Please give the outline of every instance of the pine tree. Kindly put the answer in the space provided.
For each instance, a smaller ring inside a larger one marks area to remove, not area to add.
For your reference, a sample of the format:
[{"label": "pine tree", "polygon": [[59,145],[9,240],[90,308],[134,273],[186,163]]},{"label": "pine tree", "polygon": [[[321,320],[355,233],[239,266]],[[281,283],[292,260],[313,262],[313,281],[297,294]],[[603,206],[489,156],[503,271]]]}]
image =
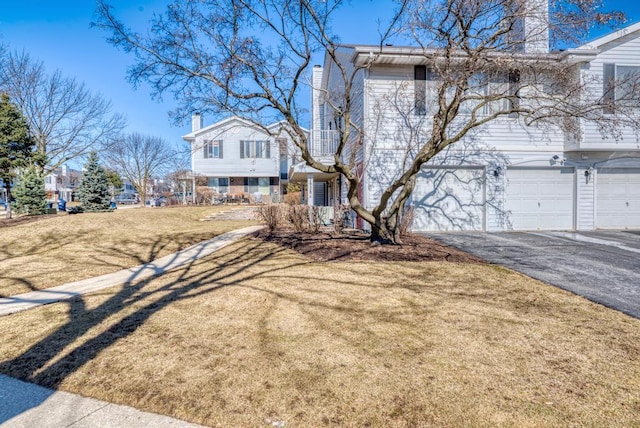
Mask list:
[{"label": "pine tree", "polygon": [[[35,141],[30,137],[28,124],[19,109],[11,102],[6,94],[0,94],[0,178],[6,191],[7,203],[11,198],[11,183],[21,169],[27,167],[30,162],[34,160],[34,153]],[[7,218],[11,218],[11,205],[8,205]]]},{"label": "pine tree", "polygon": [[110,211],[110,202],[109,181],[104,168],[99,164],[97,152],[93,150],[90,154],[85,166],[84,177],[79,187],[78,193],[80,201],[85,211],[93,212]]},{"label": "pine tree", "polygon": [[36,170],[35,166],[31,165],[20,175],[19,180],[13,190],[13,194],[16,200],[16,211],[29,215],[40,215],[46,213],[46,196],[44,183],[44,179]]}]

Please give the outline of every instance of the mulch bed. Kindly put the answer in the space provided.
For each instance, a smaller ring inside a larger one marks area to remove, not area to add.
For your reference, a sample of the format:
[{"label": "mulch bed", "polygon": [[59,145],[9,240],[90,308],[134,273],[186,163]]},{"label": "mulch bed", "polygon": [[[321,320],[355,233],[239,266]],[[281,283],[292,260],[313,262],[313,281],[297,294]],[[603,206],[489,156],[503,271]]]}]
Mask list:
[{"label": "mulch bed", "polygon": [[362,233],[352,234],[339,234],[332,232],[321,232],[317,233],[303,232],[296,232],[292,230],[278,230],[270,233],[264,229],[255,236],[259,239],[290,249],[306,256],[315,261],[360,261],[371,260],[394,261],[445,261],[457,263],[483,263],[484,261],[476,257],[424,236],[411,234],[402,237],[402,245],[386,245],[372,244],[367,235]]},{"label": "mulch bed", "polygon": [[58,214],[49,214],[45,215],[25,216],[14,217],[10,219],[0,218],[0,228],[20,225],[48,219],[55,218]]},{"label": "mulch bed", "polygon": [[[445,261],[457,263],[484,263],[481,259],[432,239],[420,235],[410,234],[403,237],[401,245],[384,245],[372,244],[367,235],[363,233],[347,233],[339,234],[335,232],[296,232],[292,229],[282,229],[269,233],[266,229],[255,234],[257,238],[290,249],[306,256],[315,261],[329,262],[336,261],[380,260],[385,261]],[[0,228],[24,224],[56,217],[56,215],[43,215],[39,216],[23,216],[10,219],[0,219]]]}]

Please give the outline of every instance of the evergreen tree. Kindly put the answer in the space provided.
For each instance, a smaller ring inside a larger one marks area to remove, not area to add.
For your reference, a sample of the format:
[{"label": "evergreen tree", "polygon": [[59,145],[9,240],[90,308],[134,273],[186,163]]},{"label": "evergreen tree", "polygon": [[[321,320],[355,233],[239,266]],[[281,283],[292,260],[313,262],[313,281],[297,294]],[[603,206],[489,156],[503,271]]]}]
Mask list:
[{"label": "evergreen tree", "polygon": [[44,179],[37,171],[34,165],[30,165],[19,177],[19,180],[13,191],[16,201],[16,211],[29,215],[40,215],[46,213],[46,196],[44,183]]},{"label": "evergreen tree", "polygon": [[122,179],[118,173],[118,172],[114,170],[106,169],[105,171],[109,185],[111,196],[115,198],[115,192],[123,187],[123,183]]},{"label": "evergreen tree", "polygon": [[[0,178],[6,191],[7,203],[11,198],[11,183],[18,173],[21,168],[26,168],[34,158],[34,151],[35,141],[30,137],[28,125],[21,112],[14,104],[10,102],[9,97],[4,93],[0,95]],[[11,206],[8,204],[7,218],[11,218]]]},{"label": "evergreen tree", "polygon": [[93,150],[90,154],[85,166],[84,177],[79,187],[79,198],[85,211],[92,212],[108,211],[110,208],[110,200],[109,181],[104,168],[99,164],[97,152]]}]

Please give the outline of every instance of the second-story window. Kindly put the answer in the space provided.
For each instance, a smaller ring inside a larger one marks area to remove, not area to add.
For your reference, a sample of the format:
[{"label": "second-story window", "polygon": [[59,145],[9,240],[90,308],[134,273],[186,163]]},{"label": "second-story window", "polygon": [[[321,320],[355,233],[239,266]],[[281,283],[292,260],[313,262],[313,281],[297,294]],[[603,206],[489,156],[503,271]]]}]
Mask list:
[{"label": "second-story window", "polygon": [[223,142],[220,140],[216,140],[214,141],[206,141],[203,146],[204,154],[205,159],[211,158],[215,158],[219,159],[223,158]]},{"label": "second-story window", "polygon": [[604,64],[603,69],[603,96],[604,112],[608,114],[615,114],[615,106],[628,107],[634,107],[639,105],[638,94],[640,91],[640,67],[611,64]]},{"label": "second-story window", "polygon": [[268,159],[271,158],[270,147],[269,141],[255,140],[240,140],[240,158],[243,159],[247,158],[251,159],[262,158]]},{"label": "second-story window", "polygon": [[422,65],[416,65],[414,68],[414,84],[415,88],[414,113],[415,115],[422,116],[426,115],[427,110],[426,101],[426,90],[427,70],[426,66]]}]

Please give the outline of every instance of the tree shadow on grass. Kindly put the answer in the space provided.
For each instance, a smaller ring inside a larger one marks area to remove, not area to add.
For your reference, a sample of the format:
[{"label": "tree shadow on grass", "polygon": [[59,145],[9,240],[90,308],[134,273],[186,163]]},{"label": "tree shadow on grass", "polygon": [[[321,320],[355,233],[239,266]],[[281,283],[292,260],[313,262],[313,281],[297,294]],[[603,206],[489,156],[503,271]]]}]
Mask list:
[{"label": "tree shadow on grass", "polygon": [[[105,300],[98,304],[91,296],[74,298],[57,304],[67,306],[69,320],[17,356],[0,364],[0,372],[30,382],[56,389],[68,378],[104,351],[137,331],[150,317],[174,303],[209,295],[229,286],[239,287],[270,295],[275,299],[298,306],[316,328],[348,343],[356,336],[375,336],[379,334],[375,329],[344,331],[344,324],[335,323],[335,317],[351,320],[369,320],[372,324],[391,323],[401,328],[413,327],[413,322],[406,320],[406,307],[417,313],[433,312],[440,302],[434,299],[429,307],[404,305],[402,310],[367,308],[356,292],[353,298],[349,296],[328,301],[313,297],[326,291],[313,289],[311,283],[327,281],[322,275],[322,270],[298,269],[294,272],[287,269],[308,265],[308,259],[294,257],[278,258],[287,250],[254,240],[245,240],[231,250],[218,252],[199,260],[195,257],[185,266],[172,272],[170,279],[144,279],[132,274],[125,285],[115,291],[107,290]],[[353,266],[348,264],[331,265],[334,275],[330,281],[335,290],[342,286],[366,289],[379,288],[400,288],[412,291],[412,287],[424,282],[424,278],[416,277],[415,281],[407,282],[407,275],[396,281],[385,280],[385,266],[366,268],[368,274],[381,279],[372,283],[360,282],[354,279]],[[279,354],[278,343],[269,340],[268,331],[269,318],[278,311],[273,299],[260,323],[260,331],[263,336],[261,351],[265,354]],[[292,292],[282,291],[282,287],[269,287],[252,280],[265,280],[269,283],[297,284]],[[444,295],[447,291],[429,289],[430,294]],[[27,410],[23,406],[14,412],[14,416]],[[365,346],[362,353],[370,352]]]},{"label": "tree shadow on grass", "polygon": [[[68,282],[84,279],[152,262],[162,255],[182,250],[192,245],[214,238],[213,233],[190,233],[170,234],[152,239],[132,240],[126,238],[119,240],[117,244],[105,246],[98,245],[79,255],[79,250],[65,251],[61,257],[51,257],[52,254],[70,243],[59,239],[55,232],[41,234],[36,241],[20,245],[20,251],[10,250],[17,247],[17,240],[8,242],[0,248],[0,263],[14,259],[13,268],[0,269],[0,298],[13,296],[31,291],[42,290]],[[37,256],[38,267],[31,267],[27,272],[17,267],[15,261],[21,257],[30,257],[33,261],[33,256]],[[62,278],[62,282],[53,283],[52,278]]]},{"label": "tree shadow on grass", "polygon": [[[248,279],[243,273],[252,267],[274,258],[285,249],[276,249],[266,252],[261,250],[259,241],[243,240],[245,244],[229,258],[213,254],[198,261],[195,255],[187,265],[175,271],[177,278],[155,289],[152,283],[157,279],[151,278],[140,281],[134,273],[113,296],[94,308],[88,309],[85,297],[76,297],[56,304],[68,305],[69,320],[16,357],[0,363],[0,373],[56,390],[64,380],[94,358],[102,351],[135,332],[140,327],[154,314],[175,302],[213,293],[225,287],[232,286]],[[124,315],[119,321],[70,350],[68,348],[90,331],[111,317],[120,314]],[[199,263],[207,263],[207,269],[193,269]],[[17,416],[9,411],[7,418]],[[277,265],[273,271],[285,268]],[[28,410],[21,407],[19,413]],[[40,403],[33,403],[33,408]]]}]

